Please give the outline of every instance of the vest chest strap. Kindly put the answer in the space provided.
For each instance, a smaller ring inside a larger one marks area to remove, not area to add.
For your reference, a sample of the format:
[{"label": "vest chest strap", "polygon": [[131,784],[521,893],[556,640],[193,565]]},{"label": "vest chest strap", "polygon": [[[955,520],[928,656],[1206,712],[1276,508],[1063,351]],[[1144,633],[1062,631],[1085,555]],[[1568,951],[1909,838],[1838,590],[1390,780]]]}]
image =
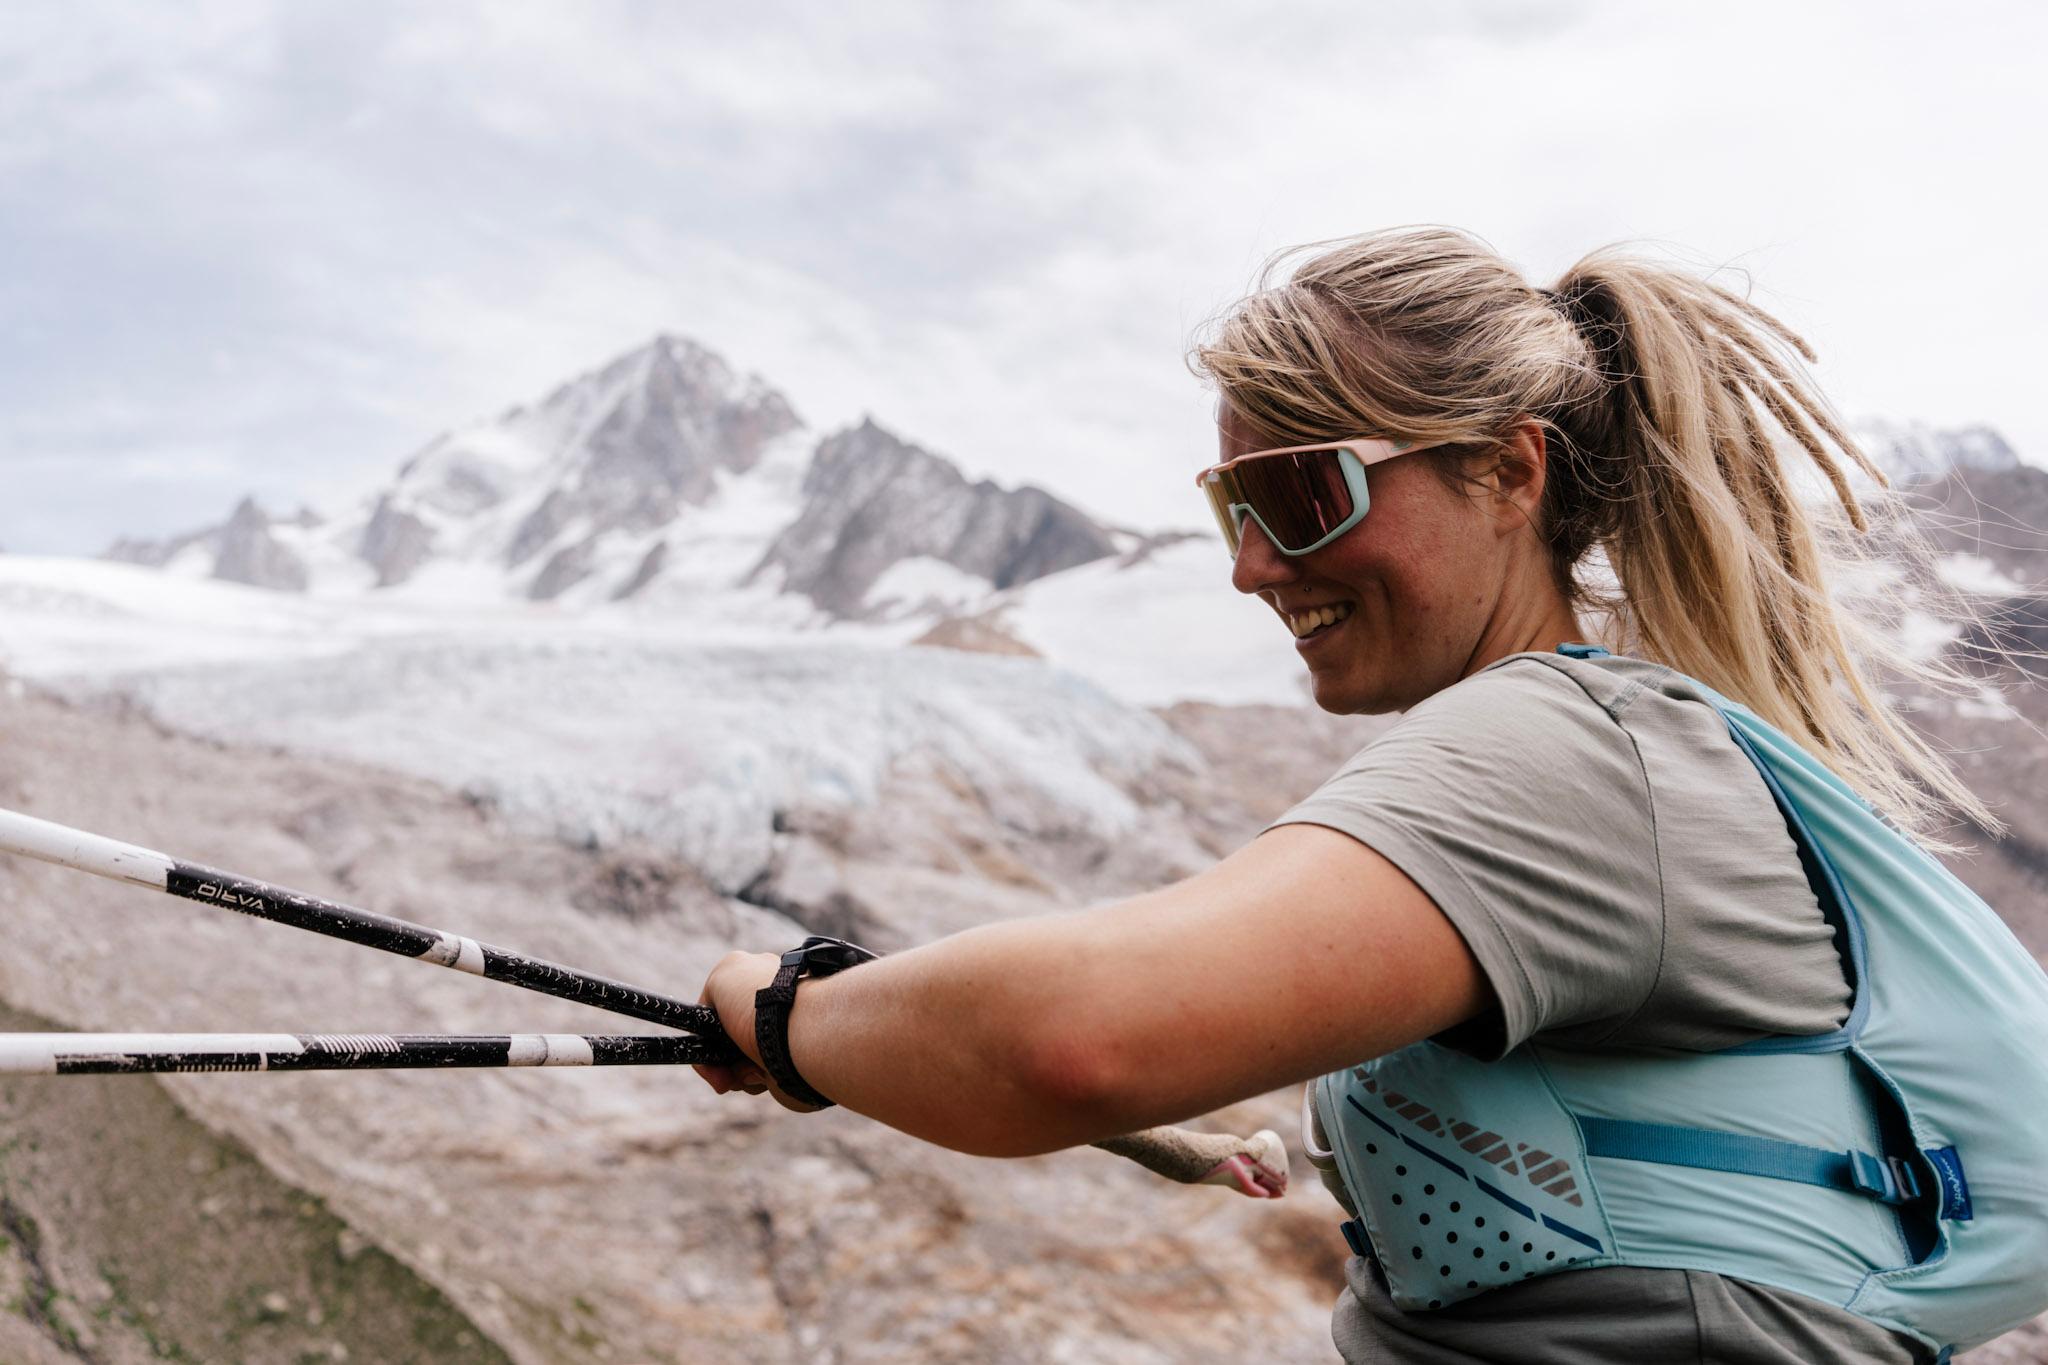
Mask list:
[{"label": "vest chest strap", "polygon": [[1834,1151],[1782,1140],[1706,1129],[1574,1115],[1584,1134],[1588,1156],[1685,1166],[1798,1182],[1862,1195],[1894,1207],[1919,1199],[1923,1189],[1913,1165],[1904,1158],[1875,1156],[1858,1150]]}]

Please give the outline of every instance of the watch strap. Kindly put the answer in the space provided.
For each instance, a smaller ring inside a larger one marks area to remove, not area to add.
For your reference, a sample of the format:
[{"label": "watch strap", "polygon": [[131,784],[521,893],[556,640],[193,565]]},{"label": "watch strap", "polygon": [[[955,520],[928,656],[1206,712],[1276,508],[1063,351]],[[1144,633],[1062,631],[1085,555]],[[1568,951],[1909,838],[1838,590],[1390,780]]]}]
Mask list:
[{"label": "watch strap", "polygon": [[788,1023],[799,980],[806,976],[824,976],[875,956],[872,952],[842,940],[814,934],[798,947],[784,953],[777,973],[770,985],[757,991],[755,999],[755,1037],[763,1068],[786,1095],[818,1108],[832,1107],[836,1104],[804,1080],[791,1057],[788,1042]]}]

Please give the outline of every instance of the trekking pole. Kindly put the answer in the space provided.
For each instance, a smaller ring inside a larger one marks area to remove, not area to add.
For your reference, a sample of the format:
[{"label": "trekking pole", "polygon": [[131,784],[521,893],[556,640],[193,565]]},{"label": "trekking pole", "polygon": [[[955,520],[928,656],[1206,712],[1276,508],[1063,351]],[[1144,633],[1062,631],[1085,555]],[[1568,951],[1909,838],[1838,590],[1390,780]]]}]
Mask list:
[{"label": "trekking pole", "polygon": [[[55,1074],[648,1064],[734,1065],[747,1059],[725,1033],[714,1009],[432,928],[308,895],[6,809],[0,809],[0,850],[492,979],[691,1033],[689,1038],[581,1035],[390,1035],[0,1034],[0,1072]],[[1271,1129],[1246,1138],[1162,1126],[1093,1143],[1178,1183],[1224,1184],[1252,1197],[1281,1198],[1288,1184],[1285,1146]]]},{"label": "trekking pole", "polygon": [[699,1035],[723,1048],[708,1064],[732,1064],[745,1059],[722,1031],[715,1010],[570,967],[482,943],[474,939],[306,895],[235,874],[176,860],[157,852],[7,810],[0,810],[0,850],[120,881],[495,980]]},{"label": "trekking pole", "polygon": [[133,1074],[137,1073],[702,1064],[717,1048],[709,1039],[675,1035],[623,1036],[556,1034],[470,1035],[344,1034],[0,1033],[0,1074]]}]

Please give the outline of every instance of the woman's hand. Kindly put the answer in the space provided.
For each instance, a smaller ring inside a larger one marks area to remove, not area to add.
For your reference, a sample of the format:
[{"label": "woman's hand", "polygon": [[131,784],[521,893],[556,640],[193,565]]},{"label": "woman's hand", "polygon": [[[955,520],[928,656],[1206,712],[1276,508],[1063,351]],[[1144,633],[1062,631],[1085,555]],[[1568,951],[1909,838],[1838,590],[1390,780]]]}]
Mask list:
[{"label": "woman's hand", "polygon": [[736,1088],[753,1095],[769,1092],[783,1107],[799,1112],[814,1112],[814,1107],[791,1098],[774,1085],[760,1065],[755,1036],[754,998],[757,991],[771,984],[780,966],[779,954],[732,951],[719,961],[705,981],[698,1003],[709,1005],[717,1012],[720,1023],[747,1060],[727,1066],[697,1065],[692,1068],[720,1095]]}]

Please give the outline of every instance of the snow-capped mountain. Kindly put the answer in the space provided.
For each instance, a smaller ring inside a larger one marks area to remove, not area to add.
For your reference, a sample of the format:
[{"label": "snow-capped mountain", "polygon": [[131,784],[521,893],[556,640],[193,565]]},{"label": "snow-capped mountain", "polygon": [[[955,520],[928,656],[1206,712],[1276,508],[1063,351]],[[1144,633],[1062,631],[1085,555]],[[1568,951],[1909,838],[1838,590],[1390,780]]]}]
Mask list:
[{"label": "snow-capped mountain", "polygon": [[1971,469],[1993,471],[2017,468],[2021,463],[2015,451],[1999,432],[1986,425],[1973,425],[1956,428],[1936,428],[1925,423],[1868,418],[1853,423],[1850,429],[1871,459],[1899,486],[1920,485],[1943,477],[1951,470]]},{"label": "snow-capped mountain", "polygon": [[[108,559],[151,567],[181,569],[233,582],[286,591],[305,591],[309,584],[306,563],[273,534],[274,523],[253,498],[244,497],[225,523],[163,541],[120,539],[103,555]],[[304,508],[289,525],[308,533],[320,525],[319,516]]]},{"label": "snow-capped mountain", "polygon": [[[1146,533],[1106,525],[1044,491],[968,480],[953,463],[870,420],[820,437],[780,392],[694,341],[665,334],[539,399],[433,440],[362,504],[325,522],[309,513],[274,521],[246,499],[225,524],[159,543],[121,541],[107,557],[333,601],[500,613],[542,601],[556,611],[535,629],[563,630],[562,608],[580,617],[619,606],[639,629],[684,629],[698,638],[753,642],[824,627],[890,646],[909,643],[1039,656],[1135,703],[1301,704],[1304,676],[1284,627],[1264,605],[1231,591],[1218,537],[1208,530]],[[1855,425],[1866,450],[1900,487],[1936,487],[1947,470],[2020,477],[2034,473],[1993,430],[1870,420]],[[1815,495],[1833,496],[1814,473]]]},{"label": "snow-capped mountain", "polygon": [[[1016,598],[1020,585],[1082,565],[1142,554],[1165,541],[1109,526],[1040,489],[968,481],[954,464],[869,420],[822,436],[807,427],[781,392],[690,338],[664,334],[530,403],[432,440],[369,499],[326,521],[308,511],[277,520],[246,498],[222,524],[162,540],[120,539],[104,557],[270,589],[327,595],[402,589],[445,598],[552,601],[575,607],[616,600],[796,625],[921,615],[934,624]],[[1870,419],[1854,425],[1866,450],[1899,486],[1929,483],[1953,469],[2009,470],[2019,459],[1995,430]]]},{"label": "snow-capped mountain", "polygon": [[[405,463],[394,482],[377,496],[357,534],[356,552],[384,588],[407,582],[436,560],[489,565],[500,571],[505,587],[535,599],[551,600],[591,578],[612,576],[653,554],[663,532],[715,500],[723,486],[758,469],[780,440],[801,434],[802,424],[783,396],[756,376],[738,377],[719,356],[683,337],[662,337],[562,386],[538,404],[438,439]],[[633,586],[628,578],[609,583],[613,592]]]},{"label": "snow-capped mountain", "polygon": [[[323,594],[391,590],[585,604],[641,598],[670,607],[730,592],[800,598],[774,613],[793,620],[860,618],[896,602],[957,602],[1113,553],[1128,543],[1077,509],[1036,488],[968,482],[952,463],[867,422],[819,439],[778,390],[688,338],[663,335],[527,405],[438,438],[405,462],[391,482],[346,515],[325,523],[309,516],[275,524],[249,499],[222,525],[161,542],[122,540],[106,557],[267,588]],[[880,602],[869,592],[899,568]]]}]

